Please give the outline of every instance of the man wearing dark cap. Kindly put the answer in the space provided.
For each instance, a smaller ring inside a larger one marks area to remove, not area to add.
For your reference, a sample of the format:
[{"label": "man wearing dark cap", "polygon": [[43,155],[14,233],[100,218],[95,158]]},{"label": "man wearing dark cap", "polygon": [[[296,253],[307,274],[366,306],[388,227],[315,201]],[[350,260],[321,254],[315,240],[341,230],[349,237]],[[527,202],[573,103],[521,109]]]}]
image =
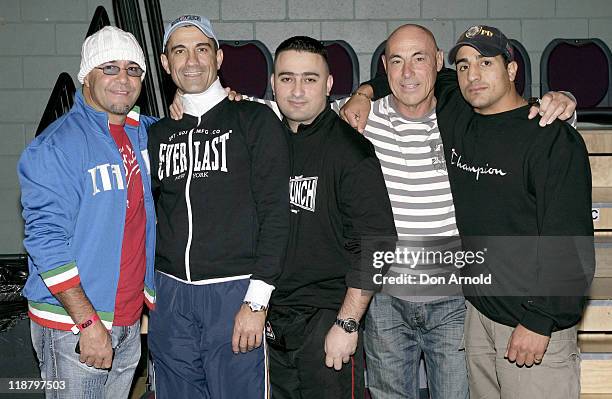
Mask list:
[{"label": "man wearing dark cap", "polygon": [[[585,215],[589,200],[583,197],[590,195],[588,164],[584,165],[584,151],[579,144],[573,144],[578,161],[561,160],[559,164],[576,168],[575,178],[542,162],[549,158],[548,153],[535,152],[542,139],[554,140],[557,131],[572,128],[554,120],[556,116],[565,119],[571,116],[572,105],[566,109],[567,98],[558,94],[547,94],[543,97],[538,118],[528,121],[539,113],[535,107],[529,109],[513,87],[516,68],[508,42],[497,29],[486,27],[473,27],[466,34],[484,43],[482,50],[493,57],[493,61],[479,52],[475,69],[486,71],[496,60],[501,62],[502,70],[495,76],[483,73],[489,79],[474,78],[474,85],[462,84],[468,104],[461,95],[454,72],[443,70],[439,73],[435,89],[437,120],[444,146],[445,158],[452,189],[458,228],[461,235],[524,236],[530,234],[521,244],[528,246],[538,242],[538,236],[567,233],[586,236],[587,244],[581,243],[585,260],[581,263],[576,257],[576,252],[563,254],[572,261],[557,270],[560,280],[567,276],[577,297],[582,295],[592,272],[589,257],[593,248],[588,243],[592,230]],[[485,334],[476,335],[470,331],[473,324],[474,306],[470,304],[468,327],[465,334],[470,374],[470,393],[472,397],[505,397],[510,398],[528,396],[543,397],[536,388],[550,379],[542,376],[550,371],[545,367],[550,361],[540,368],[515,367],[531,364],[524,354],[517,356],[517,350],[526,352],[533,349],[524,343],[524,327],[519,325],[523,315],[530,326],[531,313],[549,316],[542,324],[557,323],[555,330],[569,325],[563,314],[548,314],[542,302],[554,302],[557,298],[519,297],[517,293],[528,289],[524,286],[531,281],[541,287],[543,283],[531,274],[542,272],[542,276],[552,282],[548,269],[541,267],[552,263],[540,261],[535,264],[533,258],[534,248],[517,248],[517,240],[502,240],[501,245],[495,239],[488,243],[489,263],[496,273],[493,287],[501,289],[476,298],[468,297],[468,301],[485,303],[498,301],[491,294],[500,295],[510,289],[510,306],[501,306],[484,316],[498,321],[499,326],[496,331],[516,330],[515,339],[510,341],[510,332],[497,343]],[[370,107],[355,106],[374,93],[366,85],[359,88],[362,94],[354,96],[349,107],[341,112],[346,116],[361,116],[360,121],[352,120],[353,126],[364,125]],[[556,189],[552,177],[571,179],[570,184],[561,186],[568,190],[575,181],[580,211],[563,208],[571,204],[561,191],[543,193],[542,189]],[[528,258],[523,262],[504,263],[509,273],[500,275],[499,246],[517,249],[512,255],[523,254]],[[487,117],[499,121],[499,126],[491,126],[484,132],[472,133],[481,123],[479,118],[482,111],[494,114]],[[416,80],[410,63],[406,62],[396,91]],[[523,383],[530,380],[523,376],[519,384],[518,379],[498,378],[502,373],[497,370],[526,373],[536,371],[541,374],[528,375],[535,384]],[[571,311],[569,326],[575,321],[581,299],[573,297],[563,307]],[[577,374],[573,373],[572,378],[558,377],[564,382],[556,386],[562,391],[575,390]],[[389,94],[385,79],[375,79],[375,98]],[[508,174],[508,170],[496,167],[497,161],[509,158],[517,161],[512,165],[517,169]],[[519,163],[528,157],[511,146],[520,143],[533,150],[528,163]],[[561,228],[548,220],[544,221],[537,219],[545,215],[549,218],[558,216],[568,228]],[[520,115],[522,126],[504,119],[509,111]],[[498,152],[491,154],[488,145],[481,149],[485,138],[496,143]],[[549,348],[546,356],[537,359],[557,361],[558,356]],[[481,250],[476,244],[464,238],[464,249]],[[565,246],[555,242],[553,248],[562,253],[562,249],[576,247],[573,242]],[[498,136],[504,129],[513,131],[511,135],[499,136],[511,142],[497,141]],[[513,311],[514,321],[506,317],[501,322],[499,316],[509,310]],[[457,183],[457,174],[467,174],[467,182]],[[549,283],[546,292],[559,293],[558,287]],[[474,156],[475,151],[479,162],[466,163],[467,156]],[[505,350],[510,342],[509,359],[517,364],[504,360]],[[478,343],[495,343],[491,348],[479,348]],[[518,277],[519,282],[504,279],[508,274]],[[563,393],[554,397],[574,397],[573,393]],[[559,342],[559,334],[553,333],[553,342]],[[502,107],[508,98],[515,102]],[[492,112],[485,98],[494,104]],[[479,359],[487,359],[487,364],[478,363]],[[457,150],[466,147],[467,155]],[[546,200],[561,200],[552,205]],[[556,155],[561,159],[567,150]],[[548,127],[538,130],[537,124]],[[567,357],[571,360],[576,358],[570,353]],[[506,98],[500,105],[499,97]],[[573,134],[574,142],[581,143]],[[504,177],[504,182],[493,181]],[[537,207],[537,218],[532,210]],[[452,53],[462,48],[462,43]],[[483,311],[491,309],[479,306]],[[551,179],[542,182],[543,177]],[[570,334],[576,330],[564,331]]]},{"label": "man wearing dark cap", "polygon": [[183,15],[169,24],[164,34],[164,52],[161,56],[162,65],[184,95],[185,114],[181,120],[163,119],[149,129],[149,150],[152,168],[152,189],[157,196],[156,286],[159,290],[157,310],[151,313],[149,343],[155,366],[157,398],[263,398],[268,394],[267,358],[262,339],[268,302],[281,268],[281,259],[287,243],[289,219],[289,172],[288,149],[283,126],[273,112],[263,105],[249,102],[229,102],[217,76],[224,57],[209,20],[197,15]]},{"label": "man wearing dark cap", "polygon": [[464,293],[469,302],[465,321],[465,341],[471,396],[481,398],[578,398],[580,394],[580,372],[576,325],[582,315],[586,291],[593,277],[594,267],[591,209],[591,176],[587,150],[579,133],[568,124],[556,120],[542,129],[536,119],[528,119],[529,103],[517,93],[514,83],[517,69],[508,40],[497,28],[486,26],[474,26],[464,32],[449,53],[449,62],[455,63],[461,93],[474,110],[473,114],[464,110],[465,104],[458,94],[439,95],[440,106],[449,110],[449,116],[440,115],[439,120],[445,146],[458,225],[465,249],[488,249],[486,261],[481,267],[465,269],[464,276],[492,275],[492,284],[464,284]]}]

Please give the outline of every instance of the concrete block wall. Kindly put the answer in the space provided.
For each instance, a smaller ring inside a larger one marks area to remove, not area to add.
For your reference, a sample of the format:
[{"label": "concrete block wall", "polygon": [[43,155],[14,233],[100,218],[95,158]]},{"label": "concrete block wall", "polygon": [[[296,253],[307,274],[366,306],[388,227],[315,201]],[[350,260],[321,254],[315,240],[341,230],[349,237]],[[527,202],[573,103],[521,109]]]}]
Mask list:
[{"label": "concrete block wall", "polygon": [[[547,43],[558,37],[599,37],[612,47],[612,0],[335,0],[161,0],[162,14],[166,21],[187,12],[203,14],[211,19],[220,39],[259,39],[272,51],[285,38],[299,33],[320,39],[344,39],[352,45],[359,57],[361,80],[369,78],[371,53],[396,27],[404,23],[420,23],[431,29],[443,50],[448,51],[460,33],[472,24],[488,24],[499,27],[510,37],[521,41],[531,56],[533,91],[539,93],[539,59]],[[23,227],[19,205],[19,191],[15,168],[20,153],[33,136],[58,74],[63,71],[69,72],[76,81],[81,44],[96,7],[104,5],[113,21],[112,0],[0,0],[0,205],[0,254],[22,252]]]}]

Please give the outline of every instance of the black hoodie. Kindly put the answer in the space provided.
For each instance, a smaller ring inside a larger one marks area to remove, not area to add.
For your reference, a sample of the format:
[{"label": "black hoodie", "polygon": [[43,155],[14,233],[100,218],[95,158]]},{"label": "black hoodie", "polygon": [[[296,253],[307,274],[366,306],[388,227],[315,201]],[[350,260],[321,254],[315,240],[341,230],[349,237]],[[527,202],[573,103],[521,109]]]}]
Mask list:
[{"label": "black hoodie", "polygon": [[394,243],[396,234],[390,202],[381,169],[372,144],[338,117],[330,108],[326,108],[310,125],[299,125],[297,134],[288,130],[291,164],[290,194],[291,214],[289,241],[285,263],[271,300],[272,305],[293,306],[305,306],[338,310],[342,304],[347,287],[373,289],[373,269],[371,264],[369,252],[361,243],[371,237]]},{"label": "black hoodie", "polygon": [[[463,288],[467,299],[483,314],[494,321],[513,327],[520,324],[532,331],[545,335],[574,325],[580,320],[595,268],[591,211],[591,176],[587,150],[579,133],[567,123],[557,121],[544,128],[538,126],[539,119],[528,120],[529,105],[493,115],[477,115],[461,95],[455,70],[443,69],[438,75],[435,89],[438,123],[443,142],[455,207],[457,224],[465,250],[478,251],[487,248],[486,263],[465,269],[462,274],[469,277],[492,274],[492,284],[465,284]],[[374,87],[375,98],[391,94],[385,75],[379,75],[368,83]]]}]

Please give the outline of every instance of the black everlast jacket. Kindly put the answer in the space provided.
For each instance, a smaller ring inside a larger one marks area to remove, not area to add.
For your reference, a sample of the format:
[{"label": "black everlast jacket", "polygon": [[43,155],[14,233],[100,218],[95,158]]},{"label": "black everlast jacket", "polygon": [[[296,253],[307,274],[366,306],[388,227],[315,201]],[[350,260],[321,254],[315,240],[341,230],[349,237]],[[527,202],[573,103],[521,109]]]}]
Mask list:
[{"label": "black everlast jacket", "polygon": [[288,149],[284,128],[274,113],[264,105],[248,102],[232,102],[225,99],[198,118],[186,114],[179,122],[166,117],[150,128],[148,145],[151,162],[152,187],[157,194],[156,208],[157,218],[156,269],[188,281],[252,274],[251,279],[261,280],[273,286],[280,272],[281,260],[286,246],[289,222],[288,187],[289,172]]}]

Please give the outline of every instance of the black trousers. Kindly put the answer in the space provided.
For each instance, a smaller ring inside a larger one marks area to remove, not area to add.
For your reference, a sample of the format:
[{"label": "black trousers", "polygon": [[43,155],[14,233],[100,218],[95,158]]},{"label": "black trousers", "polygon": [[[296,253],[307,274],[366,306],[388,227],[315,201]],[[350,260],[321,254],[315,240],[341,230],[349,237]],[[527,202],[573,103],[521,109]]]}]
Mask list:
[{"label": "black trousers", "polygon": [[324,344],[326,335],[336,319],[337,311],[326,309],[311,309],[277,308],[271,310],[269,318],[272,330],[268,333],[270,368],[270,375],[272,399],[361,399],[365,397],[364,365],[365,364],[361,328],[359,332],[358,345],[355,353],[348,364],[344,364],[340,371],[326,367]]}]

